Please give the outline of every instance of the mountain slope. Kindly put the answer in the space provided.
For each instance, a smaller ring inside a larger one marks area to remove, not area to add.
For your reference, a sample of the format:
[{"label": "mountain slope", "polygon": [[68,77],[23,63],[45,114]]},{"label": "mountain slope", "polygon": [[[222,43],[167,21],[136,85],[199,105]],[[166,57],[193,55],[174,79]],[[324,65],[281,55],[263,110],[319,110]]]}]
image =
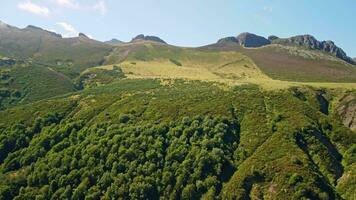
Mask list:
[{"label": "mountain slope", "polygon": [[[7,181],[0,184],[0,195],[4,197],[31,198],[38,196],[45,198],[83,198],[87,197],[124,198],[201,198],[216,199],[255,198],[276,199],[325,198],[338,199],[352,197],[355,186],[350,178],[355,160],[348,159],[356,139],[354,133],[344,127],[338,119],[332,115],[323,114],[318,99],[319,91],[307,88],[267,92],[253,86],[236,87],[226,90],[210,83],[177,81],[167,85],[161,85],[159,81],[147,80],[125,80],[107,86],[103,86],[76,94],[32,104],[31,109],[15,108],[0,113],[0,117],[2,142],[19,141],[9,149],[1,149],[1,163],[2,179]],[[324,95],[335,98],[344,91],[324,91]],[[21,140],[23,134],[28,134],[28,140]],[[341,186],[336,181],[342,176]]]},{"label": "mountain slope", "polygon": [[221,40],[215,44],[214,44],[203,47],[200,49],[212,51],[234,51],[239,52],[247,56],[267,75],[274,79],[290,81],[309,82],[355,82],[356,75],[355,66],[344,61],[330,54],[320,50],[315,50],[303,48],[296,46],[273,44],[264,46],[257,48],[245,48],[237,42],[226,40]]},{"label": "mountain slope", "polygon": [[65,75],[61,74],[46,66],[31,65],[29,66],[14,66],[10,68],[0,70],[0,86],[1,90],[0,101],[0,109],[4,109],[9,106],[13,106],[17,104],[22,104],[36,101],[44,99],[69,93],[75,91],[75,87],[71,80],[67,77]]},{"label": "mountain slope", "polygon": [[340,48],[333,43],[335,42],[329,41],[319,41],[314,37],[310,35],[302,35],[298,36],[295,36],[290,38],[282,39],[278,38],[274,38],[271,43],[277,44],[288,45],[292,45],[303,46],[307,48],[319,50],[332,54],[332,55],[345,61],[352,64],[356,64],[352,58],[348,57],[344,51]]},{"label": "mountain slope", "polygon": [[33,26],[29,26],[23,29],[16,28],[5,24],[5,25],[0,26],[0,55],[6,56],[11,58],[26,59],[30,59],[34,61],[49,64],[53,67],[58,67],[64,72],[66,70],[76,72],[80,71],[88,67],[100,65],[105,56],[109,53],[112,47],[104,43],[93,40],[83,36],[72,38],[63,38],[59,35]]}]

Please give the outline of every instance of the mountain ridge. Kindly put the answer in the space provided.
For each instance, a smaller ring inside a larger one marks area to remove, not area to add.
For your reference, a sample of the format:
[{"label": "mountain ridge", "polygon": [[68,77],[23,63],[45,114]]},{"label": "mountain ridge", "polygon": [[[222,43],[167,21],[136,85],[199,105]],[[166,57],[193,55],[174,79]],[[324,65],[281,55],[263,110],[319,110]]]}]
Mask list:
[{"label": "mountain ridge", "polygon": [[165,41],[160,38],[156,36],[150,36],[142,34],[140,34],[138,35],[131,40],[131,42],[142,41],[151,41],[160,43],[164,44],[168,44]]},{"label": "mountain ridge", "polygon": [[319,50],[333,55],[338,58],[343,60],[351,64],[356,65],[356,61],[347,55],[340,47],[336,46],[334,42],[330,40],[326,41],[318,41],[314,36],[306,34],[302,35],[293,36],[288,38],[280,38],[276,36],[272,35],[267,38],[262,37],[252,33],[245,32],[235,37],[226,37],[218,40],[216,44],[222,44],[222,45],[230,43],[236,43],[243,47],[252,48],[261,47],[266,46],[272,44],[277,44],[289,46],[299,46],[308,48],[314,50]]}]

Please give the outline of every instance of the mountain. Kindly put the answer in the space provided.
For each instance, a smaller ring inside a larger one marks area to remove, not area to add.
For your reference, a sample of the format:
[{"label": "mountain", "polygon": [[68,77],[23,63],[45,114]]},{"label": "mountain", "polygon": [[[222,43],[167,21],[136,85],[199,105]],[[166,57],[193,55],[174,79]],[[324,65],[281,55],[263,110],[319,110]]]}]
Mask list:
[{"label": "mountain", "polygon": [[270,44],[270,41],[263,37],[255,35],[256,34],[247,33],[243,33],[238,36],[237,35],[237,40],[238,40],[240,45],[246,47],[259,47],[264,46]]},{"label": "mountain", "polygon": [[301,46],[312,49],[319,50],[329,53],[347,62],[352,64],[356,64],[356,62],[352,59],[346,55],[346,54],[342,49],[335,45],[333,41],[319,41],[314,37],[310,35],[298,35],[300,36],[289,37],[291,38],[280,39],[280,38],[272,40],[273,45],[274,44],[291,45],[296,45]]},{"label": "mountain", "polygon": [[166,42],[158,37],[154,36],[146,36],[142,34],[141,34],[137,36],[132,39],[131,42],[144,41],[151,41],[160,43],[164,44],[168,44]]},{"label": "mountain", "polygon": [[319,50],[328,53],[349,63],[355,65],[356,63],[353,59],[347,56],[345,52],[331,41],[320,41],[316,40],[314,36],[308,35],[304,35],[296,36],[288,38],[281,39],[276,36],[269,36],[268,39],[264,38],[264,37],[249,33],[242,33],[236,37],[229,37],[218,40],[217,44],[237,43],[244,47],[248,47],[253,48],[265,46],[272,44],[277,44],[287,46],[299,46],[314,50]]},{"label": "mountain", "polygon": [[267,45],[271,43],[270,41],[263,37],[250,33],[245,32],[247,33],[242,33],[236,37],[230,37],[224,38],[219,40],[218,43],[225,43],[230,42],[237,43],[242,46],[245,47],[259,47]]},{"label": "mountain", "polygon": [[354,200],[356,188],[356,117],[356,67],[325,50],[317,50],[318,42],[282,43],[280,38],[271,35],[268,39],[246,32],[236,37],[225,38],[214,44],[196,48],[190,48],[167,45],[158,38],[142,35],[127,43],[115,45],[93,40],[83,34],[73,38],[65,38],[55,33],[32,26],[21,29],[0,22],[0,199],[278,199],[337,199]]},{"label": "mountain", "polygon": [[117,39],[112,39],[108,41],[105,41],[105,43],[116,46],[116,45],[120,45],[126,43],[124,42],[123,42]]},{"label": "mountain", "polygon": [[104,56],[110,52],[112,48],[111,46],[101,42],[89,39],[87,36],[83,35],[72,38],[63,38],[58,34],[33,26],[28,26],[22,29],[7,25],[3,21],[0,30],[0,55],[5,56],[10,58],[30,60],[44,64],[47,64],[62,70],[64,74],[77,73],[86,68],[92,66],[100,65]]}]

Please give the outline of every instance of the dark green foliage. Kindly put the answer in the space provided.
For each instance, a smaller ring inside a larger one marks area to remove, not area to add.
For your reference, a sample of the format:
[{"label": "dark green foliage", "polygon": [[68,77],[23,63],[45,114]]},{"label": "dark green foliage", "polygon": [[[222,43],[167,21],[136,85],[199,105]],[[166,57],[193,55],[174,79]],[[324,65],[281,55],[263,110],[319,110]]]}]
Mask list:
[{"label": "dark green foliage", "polygon": [[[301,89],[306,100],[302,101],[294,96],[293,91],[281,91],[265,92],[251,85],[225,90],[208,83],[176,81],[173,86],[161,86],[159,81],[149,80],[119,80],[114,83],[89,89],[73,94],[32,104],[30,108],[23,106],[19,106],[0,112],[0,159],[1,180],[7,180],[0,183],[0,197],[7,199],[120,199],[198,199],[202,198],[211,199],[260,198],[267,195],[270,199],[300,199],[304,198],[319,199],[339,199],[341,194],[349,197],[354,183],[343,174],[352,172],[354,161],[354,144],[356,139],[350,130],[342,126],[338,120],[320,113],[315,95],[318,91],[306,88]],[[273,191],[286,191],[278,193]]]},{"label": "dark green foliage", "polygon": [[178,61],[174,59],[171,58],[169,59],[170,61],[171,62],[177,66],[182,66],[182,64]]}]

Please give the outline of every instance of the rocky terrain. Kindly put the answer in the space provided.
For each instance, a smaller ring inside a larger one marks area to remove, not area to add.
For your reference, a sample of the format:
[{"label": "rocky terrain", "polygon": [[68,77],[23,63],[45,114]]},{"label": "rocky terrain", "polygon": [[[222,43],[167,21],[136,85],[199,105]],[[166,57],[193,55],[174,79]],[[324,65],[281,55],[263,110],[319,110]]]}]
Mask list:
[{"label": "rocky terrain", "polygon": [[248,47],[253,48],[265,46],[272,44],[278,44],[286,46],[297,46],[313,50],[319,50],[330,54],[351,64],[355,65],[356,63],[355,59],[350,58],[340,47],[336,46],[333,41],[318,41],[314,36],[308,35],[301,35],[295,36],[288,38],[280,38],[276,36],[272,35],[268,37],[268,39],[254,34],[245,32],[246,33],[242,33],[236,37],[228,37],[218,40],[217,44],[221,44],[234,43],[238,44],[244,47]]},{"label": "rocky terrain", "polygon": [[340,47],[336,46],[334,42],[329,40],[330,41],[318,41],[314,36],[308,35],[301,35],[288,38],[286,38],[282,39],[273,37],[271,41],[273,44],[292,45],[297,45],[316,50],[320,50],[331,54],[349,63],[354,64],[356,63],[353,59],[347,56],[346,54]]},{"label": "rocky terrain", "polygon": [[142,41],[152,41],[160,43],[167,44],[165,41],[156,36],[146,36],[142,34],[141,34],[137,36],[132,39],[131,42]]}]

